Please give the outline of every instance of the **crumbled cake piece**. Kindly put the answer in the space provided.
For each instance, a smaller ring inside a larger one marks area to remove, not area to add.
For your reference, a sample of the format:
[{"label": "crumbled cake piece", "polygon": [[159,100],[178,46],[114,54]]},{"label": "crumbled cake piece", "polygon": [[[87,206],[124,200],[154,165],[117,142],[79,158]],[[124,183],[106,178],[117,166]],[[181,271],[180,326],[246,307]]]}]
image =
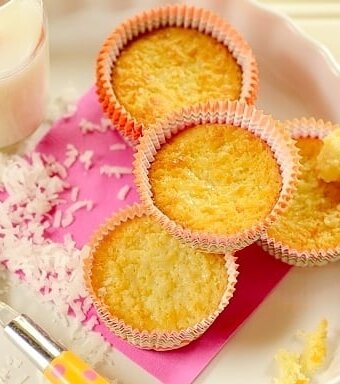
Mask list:
[{"label": "crumbled cake piece", "polygon": [[309,384],[310,382],[309,378],[304,374],[300,362],[300,354],[292,352],[283,349],[278,351],[277,356],[276,354],[275,359],[279,367],[279,378],[274,379],[274,384]]},{"label": "crumbled cake piece", "polygon": [[318,177],[322,180],[326,182],[340,182],[340,128],[337,128],[328,134],[323,140],[323,145],[317,158],[317,163]]},{"label": "crumbled cake piece", "polygon": [[298,332],[304,344],[303,348],[301,353],[293,352],[284,349],[280,350],[275,357],[279,368],[279,377],[274,379],[274,384],[309,384],[316,372],[320,370],[325,361],[327,353],[327,342],[328,324],[327,320],[322,319],[314,332]]},{"label": "crumbled cake piece", "polygon": [[313,375],[322,365],[324,363],[327,353],[327,342],[328,324],[327,320],[323,319],[318,325],[314,332],[301,332],[301,335],[305,343],[305,345],[300,357],[300,361],[303,372],[304,372],[309,376]]}]

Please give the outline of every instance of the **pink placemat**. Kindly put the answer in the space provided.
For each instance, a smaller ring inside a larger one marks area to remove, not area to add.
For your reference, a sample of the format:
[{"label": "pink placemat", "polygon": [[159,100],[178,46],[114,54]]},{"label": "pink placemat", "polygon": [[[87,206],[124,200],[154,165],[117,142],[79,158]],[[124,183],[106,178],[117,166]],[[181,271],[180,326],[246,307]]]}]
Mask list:
[{"label": "pink placemat", "polygon": [[[93,167],[86,171],[80,163],[75,163],[69,170],[68,180],[71,185],[76,185],[80,187],[79,199],[91,199],[94,203],[94,208],[91,212],[80,211],[72,225],[66,228],[51,229],[48,234],[53,241],[62,241],[66,232],[71,234],[79,246],[86,244],[93,231],[109,216],[123,206],[138,200],[138,196],[134,187],[132,175],[125,175],[119,178],[100,175],[100,167],[104,165],[125,166],[132,166],[133,152],[131,148],[121,151],[113,151],[108,147],[115,143],[124,143],[118,133],[114,131],[88,133],[84,135],[79,128],[79,123],[84,118],[97,124],[103,116],[93,88],[79,101],[76,113],[71,118],[59,120],[37,146],[37,151],[46,154],[52,154],[62,163],[65,158],[66,144],[74,144],[80,152],[94,150]],[[196,341],[181,349],[167,352],[143,351],[132,346],[111,334],[102,323],[94,329],[101,333],[110,343],[162,382],[168,384],[184,384],[192,382],[215,356],[241,324],[246,320],[284,276],[289,271],[290,267],[274,259],[255,245],[238,252],[240,273],[235,295],[227,309],[220,316],[205,334]],[[116,196],[120,188],[125,185],[131,186],[131,190],[124,201],[118,200]]]}]

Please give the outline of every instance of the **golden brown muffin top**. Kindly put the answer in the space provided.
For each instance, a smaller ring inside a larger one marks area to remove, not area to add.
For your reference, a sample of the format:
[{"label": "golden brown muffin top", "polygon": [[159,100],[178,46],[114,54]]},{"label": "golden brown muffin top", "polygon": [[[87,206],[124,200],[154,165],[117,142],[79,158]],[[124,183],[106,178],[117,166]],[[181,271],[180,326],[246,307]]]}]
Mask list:
[{"label": "golden brown muffin top", "polygon": [[156,153],[155,158],[150,167],[149,176],[155,205],[166,215],[184,228],[205,233],[220,235],[231,235],[250,228],[266,218],[273,208],[278,198],[281,187],[281,178],[279,168],[268,145],[258,137],[241,128],[227,125],[207,124],[186,129],[173,137]]},{"label": "golden brown muffin top", "polygon": [[114,91],[119,102],[138,122],[148,126],[176,109],[214,99],[226,99],[235,100],[240,97],[242,85],[242,73],[241,69],[227,47],[212,37],[193,29],[188,29],[177,27],[166,27],[142,35],[131,42],[124,48],[116,62],[112,72],[112,82]]},{"label": "golden brown muffin top", "polygon": [[92,273],[92,286],[97,295],[108,307],[111,314],[131,326],[140,330],[179,330],[184,329],[197,323],[213,313],[217,309],[226,288],[228,279],[224,257],[220,255],[199,252],[183,244],[171,236],[148,216],[143,216],[123,223],[107,234],[96,249],[93,256]]}]

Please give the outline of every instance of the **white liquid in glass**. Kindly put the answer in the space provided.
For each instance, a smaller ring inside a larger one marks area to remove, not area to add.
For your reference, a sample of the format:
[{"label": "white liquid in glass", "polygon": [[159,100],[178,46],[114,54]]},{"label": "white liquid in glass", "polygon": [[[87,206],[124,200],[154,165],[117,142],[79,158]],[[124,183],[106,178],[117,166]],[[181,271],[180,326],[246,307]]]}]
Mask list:
[{"label": "white liquid in glass", "polygon": [[48,68],[48,49],[42,4],[39,0],[10,0],[0,7],[0,147],[8,146],[17,142],[31,134],[40,124],[43,116]]}]

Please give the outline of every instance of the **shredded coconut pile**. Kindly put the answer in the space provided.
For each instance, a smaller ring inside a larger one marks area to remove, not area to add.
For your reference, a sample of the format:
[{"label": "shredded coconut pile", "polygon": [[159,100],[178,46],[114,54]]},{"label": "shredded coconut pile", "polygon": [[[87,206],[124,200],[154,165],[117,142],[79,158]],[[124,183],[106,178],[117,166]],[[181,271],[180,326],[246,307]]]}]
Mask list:
[{"label": "shredded coconut pile", "polygon": [[[82,271],[79,267],[86,252],[86,247],[81,251],[76,248],[74,243],[70,236],[66,236],[64,244],[57,244],[45,238],[45,232],[52,224],[53,219],[50,213],[60,202],[60,193],[69,187],[58,172],[60,164],[54,162],[52,167],[42,159],[40,155],[34,153],[29,160],[16,156],[7,158],[1,155],[1,184],[8,196],[0,205],[0,260],[10,272],[20,274],[23,270],[25,280],[37,291],[43,293],[42,300],[54,302],[62,313],[68,313],[70,308],[82,322],[85,318],[83,311],[84,306],[90,307],[89,301],[82,282]],[[78,202],[68,208],[70,214],[83,207],[92,208],[92,202]]]},{"label": "shredded coconut pile", "polygon": [[17,240],[31,240],[32,244],[40,244],[44,242],[43,232],[50,226],[50,212],[60,201],[59,196],[61,192],[68,188],[68,184],[64,180],[64,168],[59,164],[50,162],[51,158],[44,161],[39,154],[33,153],[30,159],[27,160],[19,156],[8,157],[2,156],[0,158],[1,167],[0,184],[3,190],[7,193],[7,197],[4,202],[0,204],[0,245],[3,251],[0,256],[0,260],[4,261],[6,250],[11,247],[11,243]]},{"label": "shredded coconut pile", "polygon": [[[0,185],[3,191],[4,199],[0,206],[0,262],[11,272],[20,276],[38,293],[40,302],[54,302],[53,307],[63,324],[69,326],[69,321],[66,316],[71,313],[75,316],[78,322],[84,322],[85,327],[80,327],[78,332],[74,334],[74,344],[75,348],[79,345],[83,355],[88,352],[85,356],[92,362],[98,362],[105,356],[104,352],[108,347],[99,334],[93,334],[91,341],[86,344],[79,342],[85,340],[85,333],[87,329],[91,330],[99,323],[96,315],[86,320],[86,314],[92,306],[92,301],[88,296],[84,286],[82,274],[82,262],[88,251],[88,247],[78,250],[70,235],[66,235],[63,244],[54,243],[45,237],[45,231],[52,225],[56,225],[59,209],[53,217],[51,213],[57,206],[64,203],[59,195],[70,187],[64,180],[65,175],[63,166],[53,159],[34,153],[27,159],[17,156],[8,157],[0,155]],[[69,217],[74,218],[73,214],[80,209],[91,210],[93,205],[92,201],[76,201],[65,210],[63,217],[59,215],[62,226],[67,225],[63,222]],[[5,367],[0,368],[0,383],[10,383],[12,368],[18,368],[10,358],[5,363]],[[80,188],[74,187],[71,192],[75,200]],[[30,378],[26,375],[17,383],[24,383]],[[90,353],[95,338],[95,355]]]}]

